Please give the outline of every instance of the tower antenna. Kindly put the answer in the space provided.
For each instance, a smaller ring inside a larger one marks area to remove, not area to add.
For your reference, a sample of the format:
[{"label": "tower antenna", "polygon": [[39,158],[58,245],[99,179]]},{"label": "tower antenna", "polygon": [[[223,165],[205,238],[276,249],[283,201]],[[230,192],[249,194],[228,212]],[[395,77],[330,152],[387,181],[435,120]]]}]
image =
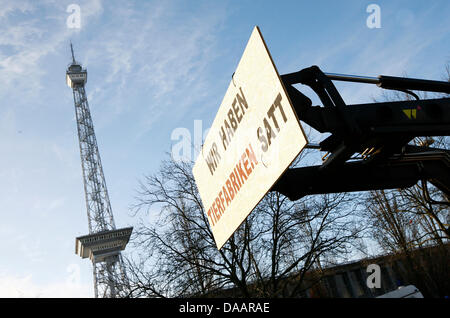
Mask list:
[{"label": "tower antenna", "polygon": [[70,40],[70,45],[72,57],[72,60],[75,65],[76,62],[75,61],[73,47],[72,43]]}]

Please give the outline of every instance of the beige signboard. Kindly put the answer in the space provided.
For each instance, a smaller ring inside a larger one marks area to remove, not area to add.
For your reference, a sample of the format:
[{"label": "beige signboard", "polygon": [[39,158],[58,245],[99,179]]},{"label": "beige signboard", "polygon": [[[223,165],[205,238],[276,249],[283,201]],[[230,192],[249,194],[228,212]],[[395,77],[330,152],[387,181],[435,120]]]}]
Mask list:
[{"label": "beige signboard", "polygon": [[218,248],[219,250],[260,201],[306,145],[307,141],[303,131],[258,27],[255,27],[231,81],[202,148],[193,168],[193,174]]}]

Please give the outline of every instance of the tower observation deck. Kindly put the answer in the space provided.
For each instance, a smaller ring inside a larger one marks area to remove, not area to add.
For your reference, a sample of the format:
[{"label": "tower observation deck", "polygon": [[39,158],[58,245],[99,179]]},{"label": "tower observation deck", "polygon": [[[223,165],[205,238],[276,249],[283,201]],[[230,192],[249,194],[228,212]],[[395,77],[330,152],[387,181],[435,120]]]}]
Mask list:
[{"label": "tower observation deck", "polygon": [[88,222],[89,234],[76,238],[75,253],[84,258],[88,258],[92,261],[93,267],[95,297],[103,297],[112,298],[124,295],[129,287],[127,277],[122,258],[121,251],[125,249],[132,232],[132,227],[116,229],[102,166],[87,98],[85,87],[87,80],[87,71],[75,59],[72,44],[71,45],[72,61],[69,65],[66,72],[66,81],[68,86],[72,88],[75,107],[81,161]]}]

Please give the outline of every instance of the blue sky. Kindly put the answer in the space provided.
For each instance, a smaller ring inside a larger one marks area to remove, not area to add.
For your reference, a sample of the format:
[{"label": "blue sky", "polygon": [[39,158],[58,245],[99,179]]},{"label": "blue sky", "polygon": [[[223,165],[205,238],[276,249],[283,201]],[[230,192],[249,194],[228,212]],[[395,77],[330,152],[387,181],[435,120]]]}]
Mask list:
[{"label": "blue sky", "polygon": [[[211,124],[254,26],[259,25],[280,74],[285,74],[316,64],[327,72],[376,76],[382,74],[443,80],[445,64],[450,62],[450,1],[444,1],[244,1],[126,1],[46,1],[0,0],[0,296],[51,297],[79,296],[93,297],[91,264],[74,254],[75,237],[88,233],[72,92],[65,84],[65,71],[70,59],[69,41],[73,41],[76,57],[88,70],[87,92],[109,193],[117,227],[132,225],[137,221],[130,214],[129,207],[134,201],[139,178],[156,171],[176,140],[171,139],[172,132],[179,127],[194,131],[194,120],[202,120],[203,130]],[[381,93],[377,88],[358,84],[338,84],[346,103],[369,102]],[[77,4],[81,10],[81,28],[68,28],[66,8],[71,4]],[[378,4],[381,10],[381,28],[367,28],[368,4]]]}]

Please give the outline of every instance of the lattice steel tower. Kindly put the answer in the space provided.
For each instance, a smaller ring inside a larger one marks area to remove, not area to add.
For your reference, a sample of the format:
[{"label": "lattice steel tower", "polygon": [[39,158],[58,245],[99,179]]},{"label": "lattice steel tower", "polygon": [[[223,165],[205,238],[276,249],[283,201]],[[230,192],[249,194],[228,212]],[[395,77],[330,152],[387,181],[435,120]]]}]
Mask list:
[{"label": "lattice steel tower", "polygon": [[75,252],[83,258],[89,257],[93,265],[93,270],[95,297],[119,297],[125,295],[129,287],[125,269],[120,251],[125,249],[132,231],[132,227],[116,229],[103,171],[92,120],[85,90],[85,84],[87,80],[87,72],[75,59],[72,45],[71,43],[72,62],[68,67],[66,74],[67,85],[73,89],[73,93],[79,142],[82,169],[89,230],[89,235],[76,238]]}]

